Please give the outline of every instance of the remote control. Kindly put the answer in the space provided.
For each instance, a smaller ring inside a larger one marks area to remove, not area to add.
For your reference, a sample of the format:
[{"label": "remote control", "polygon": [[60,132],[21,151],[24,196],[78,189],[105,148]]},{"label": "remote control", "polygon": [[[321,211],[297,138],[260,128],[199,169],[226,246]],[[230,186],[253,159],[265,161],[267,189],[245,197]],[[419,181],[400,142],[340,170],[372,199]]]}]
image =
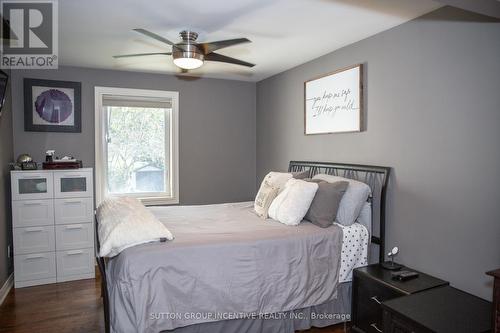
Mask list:
[{"label": "remote control", "polygon": [[406,281],[415,278],[416,278],[420,275],[418,273],[413,271],[409,271],[405,270],[406,271],[400,271],[392,274],[392,279],[402,281]]}]

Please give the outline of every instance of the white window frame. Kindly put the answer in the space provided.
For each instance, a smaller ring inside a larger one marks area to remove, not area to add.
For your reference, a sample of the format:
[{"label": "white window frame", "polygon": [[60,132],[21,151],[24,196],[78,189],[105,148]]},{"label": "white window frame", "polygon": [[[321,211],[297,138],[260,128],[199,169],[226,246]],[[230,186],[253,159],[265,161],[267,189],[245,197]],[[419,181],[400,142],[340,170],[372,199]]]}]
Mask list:
[{"label": "white window frame", "polygon": [[[96,204],[98,205],[108,196],[133,196],[139,199],[146,205],[158,205],[179,204],[179,102],[179,93],[175,91],[149,90],[141,89],[106,87],[95,86],[95,161],[96,183]],[[170,170],[169,175],[171,196],[144,193],[118,194],[109,195],[107,192],[107,182],[106,171],[107,165],[105,151],[106,153],[106,114],[103,107],[103,99],[104,95],[145,97],[158,98],[164,98],[171,101],[170,150]]]}]

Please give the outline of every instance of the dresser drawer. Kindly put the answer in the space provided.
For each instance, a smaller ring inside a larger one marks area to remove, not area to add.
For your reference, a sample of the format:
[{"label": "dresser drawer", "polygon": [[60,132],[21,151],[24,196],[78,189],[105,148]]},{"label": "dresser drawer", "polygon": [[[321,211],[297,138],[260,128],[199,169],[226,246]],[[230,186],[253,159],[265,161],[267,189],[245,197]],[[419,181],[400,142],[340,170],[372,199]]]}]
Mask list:
[{"label": "dresser drawer", "polygon": [[15,172],[17,173],[12,173],[11,180],[12,200],[25,200],[42,199],[53,198],[53,178],[52,173],[40,172]]},{"label": "dresser drawer", "polygon": [[51,199],[47,200],[38,200],[16,201],[12,201],[13,226],[16,227],[41,226],[48,225],[54,225],[54,201]]},{"label": "dresser drawer", "polygon": [[54,200],[55,223],[56,224],[88,223],[93,222],[93,198],[78,198],[58,199]]},{"label": "dresser drawer", "polygon": [[14,228],[14,255],[25,254],[43,252],[47,252],[54,251],[55,247],[54,226],[43,226],[37,227]]},{"label": "dresser drawer", "polygon": [[56,226],[56,246],[57,250],[68,250],[86,248],[93,248],[94,244],[94,232],[92,223],[85,224],[81,224],[59,225]]},{"label": "dresser drawer", "polygon": [[94,249],[87,248],[89,249],[85,249],[62,251],[57,251],[57,281],[65,281],[69,280],[73,277],[81,277],[82,275],[89,274],[94,272]]},{"label": "dresser drawer", "polygon": [[14,255],[15,275],[15,281],[25,281],[45,279],[56,277],[56,267],[55,252],[47,252],[45,253],[18,255]]},{"label": "dresser drawer", "polygon": [[92,197],[93,190],[92,171],[59,171],[54,173],[54,194],[55,198],[59,198]]}]

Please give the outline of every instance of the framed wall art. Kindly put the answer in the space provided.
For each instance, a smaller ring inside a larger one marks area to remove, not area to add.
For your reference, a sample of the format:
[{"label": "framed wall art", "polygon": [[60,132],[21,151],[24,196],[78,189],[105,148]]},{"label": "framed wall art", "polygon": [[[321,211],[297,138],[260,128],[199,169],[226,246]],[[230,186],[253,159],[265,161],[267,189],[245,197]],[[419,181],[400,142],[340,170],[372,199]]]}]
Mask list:
[{"label": "framed wall art", "polygon": [[47,80],[24,78],[24,115],[25,131],[48,132],[71,132],[76,133],[81,132],[81,82],[61,81]]},{"label": "framed wall art", "polygon": [[304,131],[305,135],[336,133],[360,132],[362,129],[363,101],[363,65],[359,64],[330,73],[309,80],[304,83]]}]

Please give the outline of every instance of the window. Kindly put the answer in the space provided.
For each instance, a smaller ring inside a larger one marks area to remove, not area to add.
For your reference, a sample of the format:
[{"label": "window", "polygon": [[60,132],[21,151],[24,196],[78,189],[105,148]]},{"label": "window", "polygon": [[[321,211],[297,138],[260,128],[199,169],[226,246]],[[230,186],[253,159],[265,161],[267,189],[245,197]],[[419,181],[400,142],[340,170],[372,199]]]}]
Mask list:
[{"label": "window", "polygon": [[178,92],[100,87],[95,87],[96,106],[95,115],[96,147],[96,199],[98,204],[108,196],[131,196],[136,197],[148,205],[178,203]]}]

